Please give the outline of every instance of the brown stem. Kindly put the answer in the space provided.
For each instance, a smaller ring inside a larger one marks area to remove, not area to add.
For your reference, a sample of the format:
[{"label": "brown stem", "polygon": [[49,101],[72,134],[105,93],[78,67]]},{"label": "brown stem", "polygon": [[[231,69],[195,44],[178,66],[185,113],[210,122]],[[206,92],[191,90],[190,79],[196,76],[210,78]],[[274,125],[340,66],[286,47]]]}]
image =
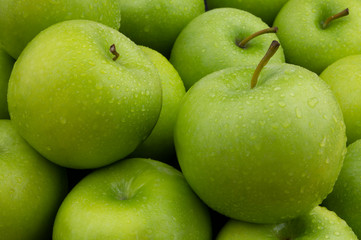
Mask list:
[{"label": "brown stem", "polygon": [[115,56],[111,59],[115,61],[118,59],[119,55],[119,54],[116,50],[115,44],[112,44],[110,47],[110,52]]},{"label": "brown stem", "polygon": [[238,46],[242,48],[245,48],[246,44],[251,40],[256,37],[263,34],[270,33],[276,33],[278,31],[278,27],[269,27],[271,28],[264,29],[254,33],[249,36],[241,41],[241,42],[238,43]]},{"label": "brown stem", "polygon": [[349,15],[349,9],[347,8],[342,11],[336,14],[329,17],[324,21],[322,25],[323,29],[324,29],[328,26],[330,22],[336,19]]},{"label": "brown stem", "polygon": [[273,40],[268,50],[264,56],[261,60],[256,69],[253,75],[251,82],[251,89],[253,89],[257,84],[258,78],[262,69],[268,62],[278,49],[280,45],[279,41]]}]

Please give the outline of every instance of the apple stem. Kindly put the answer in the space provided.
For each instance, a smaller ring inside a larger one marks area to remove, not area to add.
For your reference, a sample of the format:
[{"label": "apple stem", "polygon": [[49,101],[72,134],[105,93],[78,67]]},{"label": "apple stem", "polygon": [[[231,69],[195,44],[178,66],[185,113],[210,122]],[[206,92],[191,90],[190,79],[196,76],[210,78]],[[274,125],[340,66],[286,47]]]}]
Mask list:
[{"label": "apple stem", "polygon": [[339,18],[349,15],[349,9],[347,8],[342,11],[336,14],[329,17],[324,21],[322,25],[323,29],[327,28],[327,27],[331,21],[332,21]]},{"label": "apple stem", "polygon": [[115,61],[118,59],[119,55],[119,54],[116,50],[115,44],[112,44],[110,47],[110,52],[115,56],[111,59]]},{"label": "apple stem", "polygon": [[264,29],[254,33],[249,36],[241,41],[237,45],[242,48],[245,48],[247,43],[254,38],[260,35],[268,33],[276,33],[278,31],[278,27],[269,27],[271,28]]},{"label": "apple stem", "polygon": [[278,49],[280,45],[279,41],[273,40],[269,48],[264,56],[261,60],[256,68],[252,77],[251,84],[251,89],[252,89],[256,86],[260,73],[263,68],[268,62]]}]

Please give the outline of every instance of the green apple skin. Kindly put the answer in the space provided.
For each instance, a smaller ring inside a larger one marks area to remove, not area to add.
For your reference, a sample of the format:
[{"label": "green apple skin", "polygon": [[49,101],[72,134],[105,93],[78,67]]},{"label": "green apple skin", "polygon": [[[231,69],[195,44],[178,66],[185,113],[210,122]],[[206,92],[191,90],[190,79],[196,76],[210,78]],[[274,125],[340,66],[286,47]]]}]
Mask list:
[{"label": "green apple skin", "polygon": [[329,209],[336,212],[342,219],[344,219],[353,230],[360,239],[361,237],[361,140],[358,140],[348,146],[347,152],[341,172],[337,180],[333,190],[331,194],[327,196],[323,204]]},{"label": "green apple skin", "polygon": [[35,5],[32,1],[21,0],[17,1],[7,0],[2,0],[0,11],[0,45],[2,44],[4,48],[13,58],[17,59],[21,52],[30,41],[41,31],[54,24],[65,20],[78,19],[86,19],[96,21],[109,26],[115,29],[119,29],[121,19],[120,8],[120,4],[118,0],[104,0],[100,1],[84,0],[54,0],[50,1],[44,0],[38,0]]},{"label": "green apple skin", "polygon": [[0,189],[0,209],[0,225],[1,239],[12,240],[24,239],[29,240],[50,239],[56,212],[67,192],[67,177],[66,170],[46,160],[25,142],[17,132],[13,126],[11,120],[5,119],[0,119],[0,180],[1,184]]},{"label": "green apple skin", "polygon": [[205,12],[204,0],[175,0],[171,1],[165,0],[155,0],[151,1],[145,0],[134,0],[130,1],[126,0],[118,0],[121,6],[122,23],[119,30],[139,45],[143,45],[151,48],[161,53],[168,58],[175,40],[180,32],[192,19]]},{"label": "green apple skin", "polygon": [[269,223],[282,222],[306,213],[319,204],[330,193],[340,171],[346,149],[346,138],[345,127],[340,106],[328,85],[312,72],[298,66],[283,63],[267,66],[262,70],[257,86],[251,90],[250,83],[255,67],[239,67],[225,69],[206,76],[198,82],[186,93],[178,114],[175,129],[175,144],[177,157],[184,176],[196,193],[209,207],[222,214],[237,220],[259,223]]},{"label": "green apple skin", "polygon": [[175,239],[182,239],[186,240],[203,239],[211,240],[211,227],[208,209],[193,192],[180,172],[167,164],[155,160],[140,158],[129,158],[93,172],[80,181],[67,196],[59,209],[54,223],[53,240],[80,240],[84,239],[91,240],[99,239],[106,240],[117,239],[121,240],[150,239],[164,240]]},{"label": "green apple skin", "polygon": [[350,144],[359,139],[361,139],[361,55],[352,55],[340,59],[328,66],[320,75],[320,76],[325,82],[329,84],[336,97],[340,104],[343,114],[346,127],[347,143]]},{"label": "green apple skin", "polygon": [[142,157],[156,159],[169,163],[175,158],[175,153],[173,137],[174,127],[178,110],[182,99],[185,94],[185,87],[178,73],[166,58],[158,52],[147,47],[141,46],[141,48],[159,71],[162,87],[162,107],[158,121],[148,138],[132,153],[132,156]]},{"label": "green apple skin", "polygon": [[282,7],[288,0],[245,0],[240,1],[238,0],[207,0],[207,5],[208,9],[221,8],[229,7],[230,8],[235,8],[243,10],[251,13],[254,15],[259,17],[265,22],[269,25],[272,25],[275,18],[278,13]]},{"label": "green apple skin", "polygon": [[358,238],[344,220],[337,216],[334,212],[330,211],[324,207],[317,206],[308,213],[304,215],[285,223],[277,224],[255,224],[233,220],[229,220],[219,233],[216,240],[281,240],[285,239],[290,240],[310,240],[321,239],[344,240],[357,240]]},{"label": "green apple skin", "polygon": [[[16,62],[9,81],[8,102],[10,116],[19,132],[33,147],[49,160],[62,166],[72,168],[94,168],[106,165],[125,157],[135,150],[138,145],[149,135],[158,119],[162,102],[162,91],[158,71],[137,45],[118,31],[99,23],[87,20],[71,20],[56,24],[39,34],[26,48]],[[115,62],[109,48],[114,43],[119,57]]]},{"label": "green apple skin", "polygon": [[[171,54],[170,61],[179,73],[187,90],[193,85],[193,84],[206,75],[219,70],[229,67],[245,65],[257,65],[267,51],[270,45],[273,40],[278,40],[276,34],[272,33],[262,35],[255,38],[248,43],[245,48],[240,48],[236,43],[256,32],[269,27],[259,18],[245,11],[231,8],[221,8],[208,11],[192,20],[182,31],[178,37],[173,47]],[[281,46],[270,61],[272,63],[284,63],[284,56]]]},{"label": "green apple skin", "polygon": [[[337,60],[344,57],[361,53],[361,35],[359,31],[361,27],[361,2],[358,0],[305,0],[301,1],[295,0],[289,0],[280,11],[273,24],[279,28],[277,34],[284,50],[286,62],[302,66],[319,74],[328,66]],[[328,17],[340,12],[349,7],[349,15],[332,21],[326,29],[321,28],[323,23]]]},{"label": "green apple skin", "polygon": [[8,83],[10,76],[14,63],[15,62],[13,58],[8,55],[1,47],[0,50],[0,119],[9,119],[8,107],[7,100],[7,95]]}]

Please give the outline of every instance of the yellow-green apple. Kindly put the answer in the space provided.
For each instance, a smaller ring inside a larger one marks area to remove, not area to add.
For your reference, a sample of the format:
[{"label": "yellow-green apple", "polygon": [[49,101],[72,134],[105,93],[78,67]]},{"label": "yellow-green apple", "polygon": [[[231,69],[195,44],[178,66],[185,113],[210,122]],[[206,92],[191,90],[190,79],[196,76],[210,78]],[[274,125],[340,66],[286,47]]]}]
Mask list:
[{"label": "yellow-green apple", "polygon": [[134,0],[130,1],[126,0],[118,0],[121,6],[122,23],[121,24],[120,31],[134,41],[135,43],[149,47],[163,54],[164,56],[169,57],[173,44],[179,33],[193,18],[205,12],[204,0],[174,0],[170,1],[166,0],[154,0],[150,1],[146,0]]},{"label": "yellow-green apple", "polygon": [[54,225],[53,240],[113,239],[125,240],[138,239],[148,239],[167,240],[171,239],[188,240],[211,240],[211,227],[208,209],[193,192],[180,172],[167,164],[155,160],[139,158],[130,158],[96,170],[84,178],[72,189],[63,202],[57,214]]},{"label": "yellow-green apple", "polygon": [[133,151],[150,133],[158,119],[162,102],[162,91],[158,71],[137,45],[118,31],[97,22],[86,20],[70,20],[53,25],[42,32],[29,43],[20,56],[15,65],[9,81],[8,102],[10,116],[20,134],[38,151],[49,160],[60,165],[71,168],[94,168],[106,165],[125,157]]},{"label": "yellow-green apple", "polygon": [[65,169],[58,166],[45,159],[30,146],[25,141],[17,132],[13,126],[11,120],[3,119],[0,122],[0,206],[0,227],[1,239],[12,240],[30,240],[51,239],[52,228],[56,213],[61,203],[67,192],[67,177]]},{"label": "yellow-green apple", "polygon": [[327,239],[338,240],[357,240],[358,238],[352,230],[343,219],[342,219],[333,212],[323,207],[317,206],[308,213],[288,222],[277,224],[255,224],[233,220],[229,220],[221,230],[217,236],[216,240],[294,240],[292,239],[303,240]]},{"label": "yellow-green apple", "polygon": [[361,139],[356,141],[347,147],[347,152],[341,172],[337,180],[333,190],[330,195],[329,194],[323,203],[328,209],[336,212],[340,217],[344,219],[353,230],[360,239],[361,237]]},{"label": "yellow-green apple", "polygon": [[[263,68],[249,66],[229,68],[207,75],[190,88],[183,99],[178,115],[175,128],[175,142],[176,152],[182,172],[192,188],[208,206],[218,212],[234,219],[258,223],[270,223],[283,222],[306,213],[319,204],[330,193],[340,171],[346,149],[346,140],[345,125],[340,107],[329,86],[314,73],[301,67],[284,63],[267,65]],[[262,60],[258,66],[262,66],[266,63]]]},{"label": "yellow-green apple", "polygon": [[0,45],[2,45],[8,54],[17,59],[20,54],[27,44],[40,32],[46,28],[54,24],[65,20],[78,19],[86,19],[96,21],[109,26],[115,29],[119,29],[120,25],[120,4],[118,0],[104,0],[100,1],[84,0],[53,0],[49,1],[45,0],[29,1],[22,1],[2,0],[0,11]]},{"label": "yellow-green apple", "polygon": [[340,59],[328,66],[320,75],[321,78],[329,84],[336,97],[340,104],[343,114],[346,127],[347,143],[349,144],[361,138],[361,55],[351,55]]},{"label": "yellow-green apple", "polygon": [[304,67],[319,74],[328,66],[337,60],[348,55],[361,54],[361,34],[359,34],[361,27],[361,1],[357,0],[289,0],[280,11],[273,24],[279,28],[277,34],[284,49],[286,62],[299,65]]},{"label": "yellow-green apple", "polygon": [[[255,37],[244,44],[241,42],[258,32],[269,28],[270,27],[259,18],[246,11],[232,8],[219,8],[207,12],[193,19],[182,31],[177,38],[171,53],[170,61],[179,73],[187,90],[193,85],[193,84],[206,75],[215,71],[234,66],[258,64],[272,41],[278,39],[275,33],[273,32]],[[284,56],[281,48],[271,60],[271,62],[276,63],[284,62]]]}]

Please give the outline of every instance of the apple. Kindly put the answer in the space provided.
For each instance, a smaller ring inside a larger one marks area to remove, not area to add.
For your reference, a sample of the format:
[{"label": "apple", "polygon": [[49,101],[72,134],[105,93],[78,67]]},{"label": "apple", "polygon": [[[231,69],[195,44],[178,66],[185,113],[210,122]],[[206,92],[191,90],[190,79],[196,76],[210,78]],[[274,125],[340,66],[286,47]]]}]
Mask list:
[{"label": "apple", "polygon": [[296,65],[286,64],[270,64],[261,69],[278,45],[273,42],[269,50],[256,69],[252,66],[233,67],[218,71],[208,75],[200,80],[190,88],[183,99],[178,115],[174,133],[176,152],[181,169],[187,181],[198,196],[212,209],[233,219],[258,223],[277,223],[286,221],[306,213],[319,204],[330,193],[340,171],[346,149],[346,132],[341,109],[329,86],[314,73]]},{"label": "apple", "polygon": [[357,0],[336,0],[332,1],[326,0],[289,0],[280,11],[273,24],[279,28],[277,34],[284,49],[286,62],[299,65],[304,67],[319,74],[328,66],[337,60],[348,55],[361,54],[361,36],[360,32],[361,26],[361,1]]},{"label": "apple", "polygon": [[120,4],[118,0],[104,0],[100,1],[84,0],[78,0],[66,1],[54,0],[48,1],[42,0],[34,2],[32,1],[23,1],[1,0],[0,17],[0,45],[2,45],[8,54],[17,59],[21,52],[30,41],[41,31],[54,24],[65,20],[78,19],[86,19],[99,22],[109,26],[115,29],[119,29],[120,25]]},{"label": "apple", "polygon": [[334,212],[330,211],[323,207],[317,206],[311,212],[285,223],[261,225],[233,220],[229,220],[219,233],[216,240],[265,240],[294,239],[305,240],[326,239],[330,239],[334,240],[338,239],[351,240],[356,240],[358,239],[355,234],[345,221],[338,217]]},{"label": "apple", "polygon": [[346,127],[347,143],[349,144],[361,138],[361,55],[352,55],[340,59],[328,66],[320,75],[323,80],[329,84],[336,97],[340,104],[343,114]]},{"label": "apple", "polygon": [[132,154],[132,156],[151,158],[163,161],[169,163],[175,158],[175,154],[173,138],[174,125],[176,120],[177,112],[182,99],[185,94],[185,88],[181,79],[178,73],[166,58],[158,52],[147,47],[140,46],[141,49],[152,62],[158,70],[160,76],[162,87],[162,108],[157,122],[151,133],[147,138]]},{"label": "apple", "polygon": [[66,170],[46,160],[27,144],[16,131],[11,121],[7,119],[1,119],[0,122],[0,192],[0,225],[1,239],[12,240],[24,239],[29,240],[50,239],[53,224],[57,210],[61,203],[67,192],[67,179]]},{"label": "apple", "polygon": [[288,0],[241,0],[243,1],[235,0],[207,0],[208,9],[220,8],[229,7],[244,10],[253,14],[261,18],[265,22],[269,25],[272,25],[275,18],[278,13],[282,7]]},{"label": "apple", "polygon": [[130,158],[100,169],[95,170],[80,181],[67,196],[59,209],[54,223],[53,240],[111,239],[155,239],[159,240],[180,239],[188,240],[199,239],[211,240],[211,227],[208,209],[193,192],[180,172],[167,164],[155,160],[140,158]]},{"label": "apple", "polygon": [[13,66],[14,62],[14,59],[7,54],[1,47],[0,49],[0,119],[8,119],[9,117],[7,99],[7,95],[8,83]]},{"label": "apple", "polygon": [[[193,84],[206,75],[219,70],[229,67],[245,65],[257,65],[267,50],[271,42],[278,39],[275,33],[263,34],[252,39],[248,43],[241,47],[237,45],[255,33],[270,28],[261,19],[245,11],[231,8],[221,8],[208,11],[192,20],[182,31],[177,38],[171,53],[170,61],[179,73],[187,90],[193,85]],[[270,61],[274,63],[280,63],[284,62],[284,57],[282,47]]]},{"label": "apple", "polygon": [[121,8],[122,22],[119,30],[135,42],[135,43],[149,47],[163,54],[164,56],[169,57],[173,44],[179,33],[192,19],[205,12],[204,0],[174,0],[170,1],[166,0],[154,0],[150,1],[146,0],[117,0],[120,4]]},{"label": "apple", "polygon": [[9,81],[8,98],[9,112],[15,126],[21,135],[40,153],[51,161],[64,167],[81,169],[101,167],[123,158],[130,154],[150,133],[158,119],[162,102],[162,90],[158,71],[137,45],[118,31],[97,22],[86,20],[70,20],[53,25],[42,32],[28,44],[20,56],[15,65]]},{"label": "apple", "polygon": [[345,156],[343,167],[334,187],[333,191],[327,197],[324,201],[323,204],[329,209],[336,212],[340,217],[344,219],[353,230],[360,239],[361,237],[361,140],[359,139],[348,146],[347,151],[346,158]]}]

